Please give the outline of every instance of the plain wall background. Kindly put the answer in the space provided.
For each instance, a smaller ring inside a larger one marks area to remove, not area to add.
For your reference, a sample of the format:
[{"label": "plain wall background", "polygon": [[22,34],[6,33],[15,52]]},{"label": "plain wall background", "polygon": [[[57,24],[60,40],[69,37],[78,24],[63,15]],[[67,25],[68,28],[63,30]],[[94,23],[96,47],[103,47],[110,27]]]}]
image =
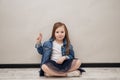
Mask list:
[{"label": "plain wall background", "polygon": [[69,31],[71,42],[73,44],[75,52],[75,56],[80,59],[83,63],[120,63],[120,0],[0,0],[0,64],[15,64],[40,63],[41,56],[37,53],[36,49],[34,48],[36,39],[40,31],[43,35],[43,38],[42,42],[48,40],[51,35],[52,28],[54,23],[59,21],[65,23]]}]

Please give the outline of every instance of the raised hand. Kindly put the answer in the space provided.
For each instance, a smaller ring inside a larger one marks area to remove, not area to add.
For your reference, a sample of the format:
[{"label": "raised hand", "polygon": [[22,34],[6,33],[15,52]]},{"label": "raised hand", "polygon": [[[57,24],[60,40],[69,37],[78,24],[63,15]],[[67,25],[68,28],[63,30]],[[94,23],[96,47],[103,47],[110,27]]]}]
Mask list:
[{"label": "raised hand", "polygon": [[40,32],[39,35],[36,40],[36,43],[40,43],[42,40],[42,34]]}]

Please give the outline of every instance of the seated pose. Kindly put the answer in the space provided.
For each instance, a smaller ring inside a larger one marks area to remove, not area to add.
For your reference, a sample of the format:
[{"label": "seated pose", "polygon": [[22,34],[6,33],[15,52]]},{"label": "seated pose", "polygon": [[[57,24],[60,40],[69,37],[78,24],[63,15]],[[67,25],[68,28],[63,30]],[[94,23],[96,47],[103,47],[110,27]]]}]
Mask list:
[{"label": "seated pose", "polygon": [[[43,75],[50,76],[72,76],[74,75],[79,76],[81,72],[84,72],[84,70],[80,68],[81,63],[79,59],[75,58],[74,53],[73,46],[71,45],[69,37],[67,28],[65,24],[60,22],[56,22],[53,27],[52,34],[49,40],[45,42],[44,43],[43,45],[41,44],[42,36],[41,32],[36,41],[36,45],[34,46],[37,48],[38,54],[39,52],[42,56],[41,65],[40,76],[45,76]],[[76,73],[72,75],[69,73],[71,73],[73,72]]]}]

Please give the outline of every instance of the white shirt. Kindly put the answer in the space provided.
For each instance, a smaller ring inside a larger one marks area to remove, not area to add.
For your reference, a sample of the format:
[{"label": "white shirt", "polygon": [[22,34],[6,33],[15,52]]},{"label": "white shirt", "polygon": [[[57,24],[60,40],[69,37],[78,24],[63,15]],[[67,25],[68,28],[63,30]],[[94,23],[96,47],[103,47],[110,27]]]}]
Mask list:
[{"label": "white shirt", "polygon": [[52,53],[51,60],[57,61],[61,56],[62,58],[62,53],[61,48],[63,44],[59,44],[55,41],[53,41],[53,46],[52,50],[53,48]]}]

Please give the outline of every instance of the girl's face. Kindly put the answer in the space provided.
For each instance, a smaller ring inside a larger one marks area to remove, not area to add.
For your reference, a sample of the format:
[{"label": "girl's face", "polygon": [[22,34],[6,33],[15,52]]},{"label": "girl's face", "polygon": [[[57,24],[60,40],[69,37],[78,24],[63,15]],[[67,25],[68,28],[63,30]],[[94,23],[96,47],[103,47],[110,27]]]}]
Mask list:
[{"label": "girl's face", "polygon": [[57,41],[63,41],[63,40],[65,36],[65,31],[64,26],[62,26],[58,27],[55,31],[55,37]]}]

